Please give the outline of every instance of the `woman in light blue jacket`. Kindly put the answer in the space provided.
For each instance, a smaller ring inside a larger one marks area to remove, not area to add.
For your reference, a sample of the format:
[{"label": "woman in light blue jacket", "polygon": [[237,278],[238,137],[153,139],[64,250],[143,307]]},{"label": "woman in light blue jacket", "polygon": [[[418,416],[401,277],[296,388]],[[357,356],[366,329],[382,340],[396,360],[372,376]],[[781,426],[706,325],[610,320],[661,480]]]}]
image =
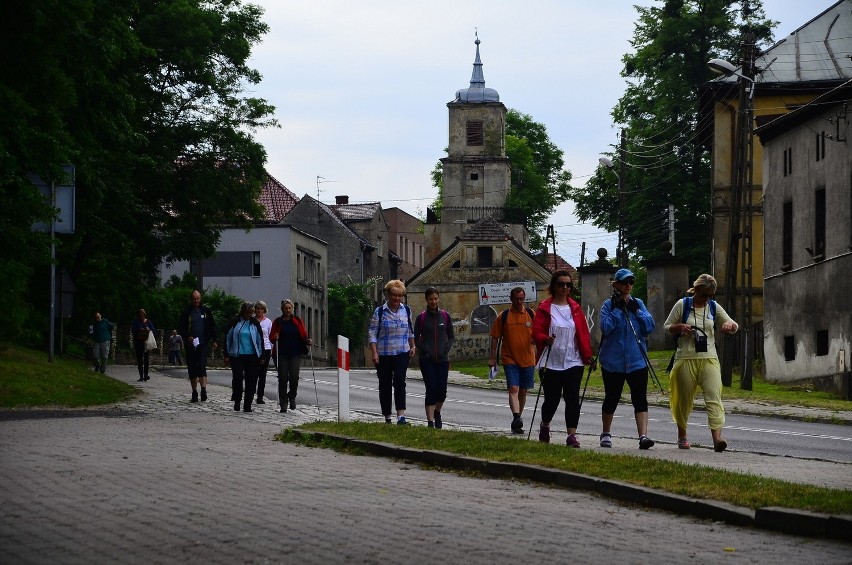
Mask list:
[{"label": "woman in light blue jacket", "polygon": [[648,449],[655,444],[647,435],[648,417],[647,386],[648,382],[647,349],[646,338],[655,329],[655,322],[641,300],[630,295],[635,279],[634,275],[629,269],[618,269],[612,282],[614,294],[602,304],[600,311],[601,341],[599,354],[605,390],[605,398],[602,409],[602,432],[600,436],[600,446],[608,448],[612,446],[611,429],[614,414],[620,399],[625,382],[629,385],[639,439],[639,449]]},{"label": "woman in light blue jacket", "polygon": [[259,369],[259,363],[264,351],[263,331],[259,323],[252,315],[254,311],[254,303],[244,302],[241,307],[239,317],[231,324],[226,336],[225,363],[231,365],[234,406],[235,411],[240,411],[240,397],[244,394],[243,412],[252,412],[251,404],[254,397]]}]

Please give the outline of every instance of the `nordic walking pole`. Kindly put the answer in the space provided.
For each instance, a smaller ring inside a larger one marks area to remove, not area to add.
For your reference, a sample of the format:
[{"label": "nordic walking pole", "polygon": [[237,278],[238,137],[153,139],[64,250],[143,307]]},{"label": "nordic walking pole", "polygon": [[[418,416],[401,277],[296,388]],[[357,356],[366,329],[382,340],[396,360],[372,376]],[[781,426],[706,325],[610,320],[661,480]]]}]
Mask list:
[{"label": "nordic walking pole", "polygon": [[665,394],[660,382],[646,352],[642,346],[641,342],[630,318],[626,305],[626,300],[623,309],[624,313],[635,339],[639,349],[654,381],[660,390],[661,394]]},{"label": "nordic walking pole", "polygon": [[591,373],[596,369],[597,365],[597,357],[593,357],[588,371],[585,383],[580,400],[579,405],[579,409],[581,409],[583,403]]},{"label": "nordic walking pole", "polygon": [[540,374],[539,383],[539,387],[538,392],[536,397],[536,401],[532,418],[528,428],[528,441],[530,440],[531,432],[533,426],[538,404],[543,386],[543,378],[547,370],[547,364],[552,347],[552,346],[548,346],[548,350],[544,365]]}]

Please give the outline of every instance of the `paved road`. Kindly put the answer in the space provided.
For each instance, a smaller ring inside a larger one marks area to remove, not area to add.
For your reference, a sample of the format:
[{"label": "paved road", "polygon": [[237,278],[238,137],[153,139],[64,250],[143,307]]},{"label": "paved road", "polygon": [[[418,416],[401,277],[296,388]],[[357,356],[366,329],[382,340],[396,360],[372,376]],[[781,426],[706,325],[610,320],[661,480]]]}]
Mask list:
[{"label": "paved road", "polygon": [[[607,561],[677,563],[711,563],[727,558],[759,563],[844,563],[850,560],[850,545],[724,525],[621,505],[592,495],[511,481],[463,477],[381,458],[351,456],[272,441],[283,426],[317,418],[316,407],[305,407],[283,417],[267,404],[251,414],[233,413],[228,390],[211,387],[211,403],[188,404],[185,381],[155,376],[141,387],[148,393],[141,399],[108,410],[20,411],[0,417],[0,510],[0,563],[173,563],[177,562],[252,563],[425,563],[439,561],[478,563],[512,562],[583,563]],[[118,367],[109,369],[113,375],[131,383],[134,371]]]}]

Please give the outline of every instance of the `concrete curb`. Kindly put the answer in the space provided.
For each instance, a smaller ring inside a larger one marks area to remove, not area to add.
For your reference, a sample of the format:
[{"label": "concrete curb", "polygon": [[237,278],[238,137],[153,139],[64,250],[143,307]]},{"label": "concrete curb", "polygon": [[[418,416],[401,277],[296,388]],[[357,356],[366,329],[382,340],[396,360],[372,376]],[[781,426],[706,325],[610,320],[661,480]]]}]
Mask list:
[{"label": "concrete curb", "polygon": [[691,498],[641,486],[533,465],[493,461],[446,452],[403,447],[387,443],[370,441],[332,434],[291,429],[290,432],[300,439],[331,440],[362,450],[376,456],[416,461],[425,464],[459,471],[476,472],[496,478],[514,478],[571,489],[589,491],[616,500],[698,518],[723,522],[731,525],[752,527],[789,534],[835,539],[852,543],[852,514],[832,515],[778,507],[766,507],[755,510],[717,501]]}]

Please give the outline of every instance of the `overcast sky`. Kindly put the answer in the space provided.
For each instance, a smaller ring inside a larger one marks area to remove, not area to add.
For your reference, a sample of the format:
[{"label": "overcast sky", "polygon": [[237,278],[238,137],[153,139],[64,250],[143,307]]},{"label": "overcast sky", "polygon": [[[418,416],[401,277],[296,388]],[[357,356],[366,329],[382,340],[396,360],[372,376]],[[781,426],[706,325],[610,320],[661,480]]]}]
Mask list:
[{"label": "overcast sky", "polygon": [[[275,106],[280,128],[257,131],[257,139],[267,148],[269,173],[300,197],[306,193],[332,204],[336,195],[348,195],[351,202],[381,202],[384,208],[397,207],[421,218],[436,194],[429,175],[448,143],[448,103],[459,89],[468,88],[475,54],[474,31],[478,30],[486,86],[497,90],[503,103],[545,125],[552,141],[564,152],[565,165],[581,185],[597,165],[599,156],[617,142],[617,128],[609,114],[624,90],[621,59],[630,48],[636,17],[635,5],[662,5],[651,0],[431,0],[427,1],[399,0],[248,0],[265,8],[264,20],[271,29],[254,52],[251,65],[263,74],[263,81],[252,94],[266,99]],[[548,222],[555,226],[558,253],[574,266],[579,266],[582,241],[587,242],[586,261],[594,260],[597,247],[606,247],[613,256],[616,237],[575,219],[570,201],[559,206]],[[834,0],[763,0],[767,17],[780,22],[774,33],[777,41],[834,4]]]}]

